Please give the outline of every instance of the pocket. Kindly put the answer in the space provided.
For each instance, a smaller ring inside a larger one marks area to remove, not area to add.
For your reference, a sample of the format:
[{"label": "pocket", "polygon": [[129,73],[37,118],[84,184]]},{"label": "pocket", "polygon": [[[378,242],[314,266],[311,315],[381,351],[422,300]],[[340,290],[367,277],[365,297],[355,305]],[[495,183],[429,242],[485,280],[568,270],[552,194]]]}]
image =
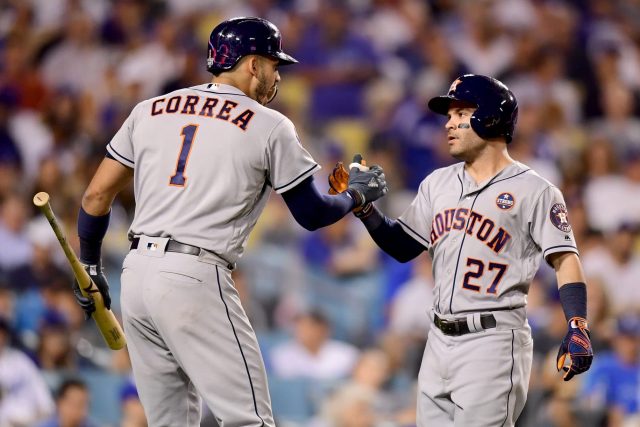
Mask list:
[{"label": "pocket", "polygon": [[159,275],[163,278],[171,282],[182,283],[186,284],[199,285],[203,283],[202,280],[190,274],[182,272],[170,271],[159,271]]},{"label": "pocket", "polygon": [[520,346],[523,347],[528,347],[533,346],[533,339],[531,334],[529,330],[527,329],[518,329],[520,330],[516,330],[517,337],[518,337],[517,341]]}]

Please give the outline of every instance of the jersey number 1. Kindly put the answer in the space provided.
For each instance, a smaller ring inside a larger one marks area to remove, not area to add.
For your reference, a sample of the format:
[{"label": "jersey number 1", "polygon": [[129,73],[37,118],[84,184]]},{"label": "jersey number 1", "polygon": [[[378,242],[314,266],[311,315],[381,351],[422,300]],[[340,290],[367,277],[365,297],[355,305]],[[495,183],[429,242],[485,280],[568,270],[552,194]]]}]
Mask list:
[{"label": "jersey number 1", "polygon": [[180,187],[184,187],[187,178],[184,173],[189,156],[195,137],[198,127],[198,125],[190,124],[183,127],[180,134],[183,137],[180,151],[176,165],[175,173],[170,179],[170,185]]}]

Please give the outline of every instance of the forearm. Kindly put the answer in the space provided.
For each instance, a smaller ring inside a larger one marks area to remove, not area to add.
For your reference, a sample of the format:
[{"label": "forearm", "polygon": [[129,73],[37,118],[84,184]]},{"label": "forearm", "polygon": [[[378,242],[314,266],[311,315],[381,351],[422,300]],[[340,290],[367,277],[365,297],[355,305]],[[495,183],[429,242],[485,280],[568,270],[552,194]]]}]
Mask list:
[{"label": "forearm", "polygon": [[383,215],[377,208],[372,207],[373,211],[366,217],[361,219],[372,238],[380,248],[399,262],[407,262],[418,256],[426,248],[405,232],[397,221],[392,220]]},{"label": "forearm", "polygon": [[91,181],[84,194],[78,216],[78,234],[80,241],[80,260],[86,264],[98,264],[100,261],[102,241],[108,229],[111,206],[116,195],[130,180],[133,175],[133,171],[113,159],[105,158]]},{"label": "forearm", "polygon": [[557,284],[558,288],[560,288],[567,283],[586,282],[584,273],[578,255],[572,252],[564,252],[550,255],[550,261],[556,272]]},{"label": "forearm", "polygon": [[561,304],[567,320],[577,317],[586,319],[587,313],[587,298],[586,281],[579,258],[576,254],[567,252],[555,255],[550,261],[555,268]]},{"label": "forearm", "polygon": [[354,201],[346,192],[335,195],[321,195],[313,183],[313,178],[309,177],[292,189],[282,194],[283,198],[294,218],[301,226],[308,230],[314,230],[334,223],[342,218],[354,208]]}]

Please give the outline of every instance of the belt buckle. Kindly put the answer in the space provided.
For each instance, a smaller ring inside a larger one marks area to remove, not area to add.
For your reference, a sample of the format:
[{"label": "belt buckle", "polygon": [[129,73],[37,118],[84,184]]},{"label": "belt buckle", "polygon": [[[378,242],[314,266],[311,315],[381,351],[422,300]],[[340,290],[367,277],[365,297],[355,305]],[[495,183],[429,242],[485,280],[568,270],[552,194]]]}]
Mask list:
[{"label": "belt buckle", "polygon": [[441,318],[438,315],[436,325],[445,335],[454,336],[460,336],[460,327],[459,323],[455,320],[451,320],[451,321]]},{"label": "belt buckle", "polygon": [[452,322],[454,327],[454,334],[455,336],[459,336],[461,335],[460,326],[459,322],[457,320],[453,320]]}]

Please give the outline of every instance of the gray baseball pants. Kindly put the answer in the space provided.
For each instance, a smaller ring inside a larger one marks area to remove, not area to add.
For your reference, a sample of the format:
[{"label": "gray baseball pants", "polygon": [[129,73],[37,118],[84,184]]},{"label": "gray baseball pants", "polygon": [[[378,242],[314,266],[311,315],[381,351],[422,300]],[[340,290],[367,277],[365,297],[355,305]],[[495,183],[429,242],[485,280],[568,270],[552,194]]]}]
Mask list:
[{"label": "gray baseball pants", "polygon": [[498,318],[498,328],[488,329],[459,336],[447,336],[433,325],[430,330],[419,375],[418,388],[418,406],[417,423],[418,427],[472,426],[477,427],[512,427],[523,409],[526,401],[533,354],[533,344],[530,328],[527,323],[512,330],[510,326],[502,327]]},{"label": "gray baseball pants", "polygon": [[215,415],[221,427],[275,426],[272,413],[264,365],[255,334],[243,309],[231,277],[231,272],[214,254],[204,253],[198,256],[164,251],[168,239],[142,236],[138,247],[128,254],[123,263],[121,301],[124,326],[136,384],[150,427],[195,427],[200,425],[201,407],[200,395]]}]

